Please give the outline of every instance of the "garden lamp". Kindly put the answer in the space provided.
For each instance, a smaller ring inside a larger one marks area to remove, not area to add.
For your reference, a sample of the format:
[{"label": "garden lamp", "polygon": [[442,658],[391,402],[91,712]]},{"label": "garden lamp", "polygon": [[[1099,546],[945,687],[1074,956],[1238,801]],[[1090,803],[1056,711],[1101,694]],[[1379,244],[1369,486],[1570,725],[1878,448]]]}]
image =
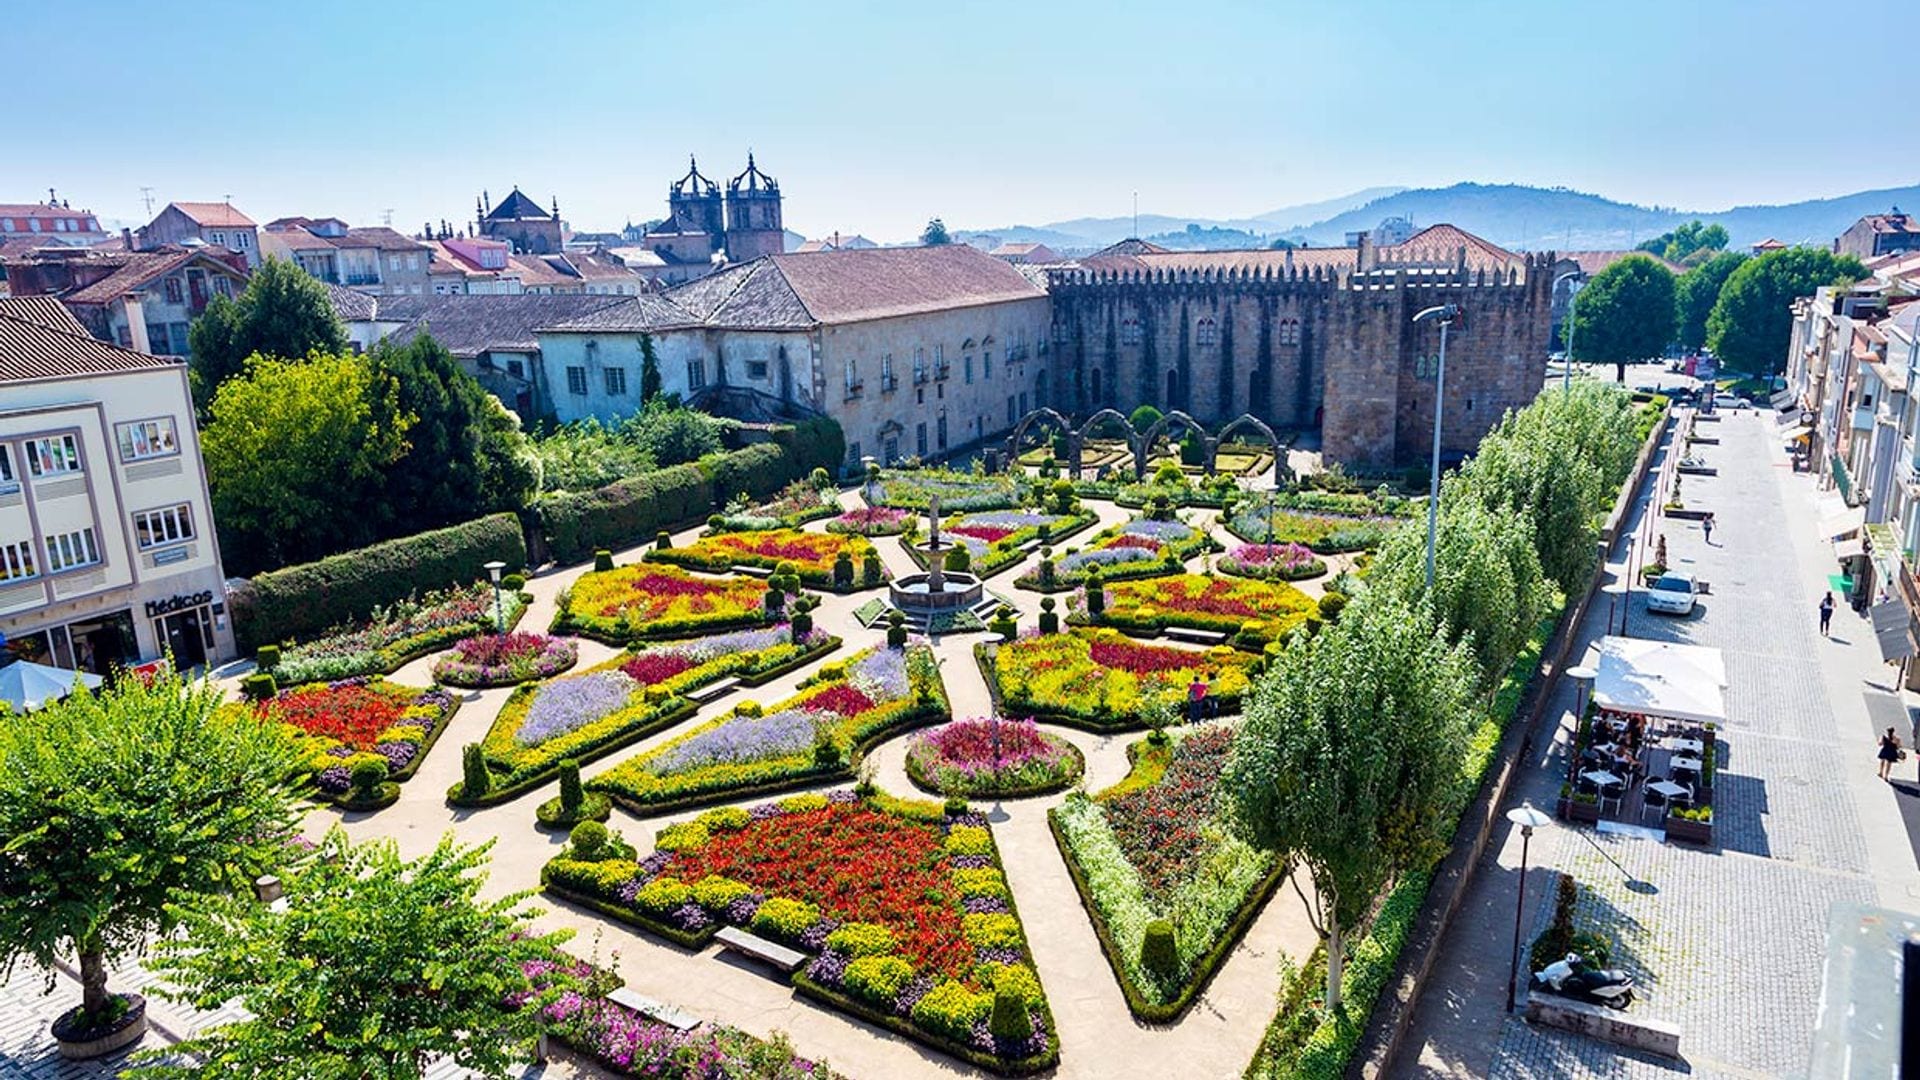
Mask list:
[{"label": "garden lamp", "polygon": [[1523,842],[1509,983],[1507,989],[1507,1011],[1512,1012],[1515,1007],[1516,986],[1518,978],[1520,946],[1524,905],[1529,842],[1534,828],[1546,825],[1551,820],[1548,815],[1528,804],[1509,810],[1506,815],[1510,822],[1520,827]]},{"label": "garden lamp", "polygon": [[497,559],[483,564],[493,585],[496,614],[496,632],[503,635],[505,632],[503,611],[500,588],[505,563]]}]

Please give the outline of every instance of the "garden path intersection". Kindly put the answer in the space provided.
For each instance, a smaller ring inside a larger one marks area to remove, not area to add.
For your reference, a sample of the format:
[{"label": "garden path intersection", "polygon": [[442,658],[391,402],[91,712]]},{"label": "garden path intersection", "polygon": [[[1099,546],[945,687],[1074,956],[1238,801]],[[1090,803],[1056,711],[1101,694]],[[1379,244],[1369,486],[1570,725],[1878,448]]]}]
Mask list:
[{"label": "garden path intersection", "polygon": [[[1672,562],[1711,584],[1695,615],[1685,619],[1649,614],[1637,589],[1626,620],[1630,636],[1718,647],[1726,659],[1728,725],[1716,794],[1714,845],[1699,849],[1643,835],[1601,832],[1557,822],[1535,832],[1529,854],[1526,938],[1546,928],[1559,872],[1572,874],[1581,887],[1580,918],[1615,940],[1614,964],[1630,970],[1640,988],[1633,1011],[1681,1026],[1684,1063],[1628,1054],[1595,1040],[1531,1026],[1503,1010],[1522,837],[1504,825],[1479,865],[1412,1020],[1406,1074],[1424,1077],[1647,1077],[1742,1078],[1805,1075],[1812,1056],[1831,906],[1851,903],[1920,910],[1920,871],[1895,799],[1907,796],[1874,778],[1875,727],[1861,692],[1894,690],[1894,668],[1881,664],[1868,621],[1842,609],[1827,640],[1817,633],[1816,607],[1832,563],[1831,547],[1817,536],[1813,480],[1790,470],[1766,411],[1729,412],[1715,426],[1721,444],[1695,448],[1719,474],[1687,477],[1688,495],[1715,511],[1711,545],[1694,522],[1660,517],[1650,535],[1665,535]],[[1534,735],[1535,755],[1525,762],[1503,809],[1526,802],[1550,809],[1556,800],[1571,731],[1556,720],[1576,705],[1574,682],[1564,679]],[[1603,596],[1581,629],[1574,656],[1620,622]],[[1642,538],[1649,499],[1643,497],[1626,526]]]}]

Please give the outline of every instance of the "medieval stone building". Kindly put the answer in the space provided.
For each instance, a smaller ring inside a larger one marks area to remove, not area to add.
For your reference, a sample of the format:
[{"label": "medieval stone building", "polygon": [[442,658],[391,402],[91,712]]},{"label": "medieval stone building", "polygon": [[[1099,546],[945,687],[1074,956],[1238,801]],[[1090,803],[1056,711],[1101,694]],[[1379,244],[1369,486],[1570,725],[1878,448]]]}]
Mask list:
[{"label": "medieval stone building", "polygon": [[663,279],[676,284],[711,272],[723,263],[740,263],[785,251],[781,193],[777,181],[758,169],[750,153],[746,169],[727,182],[724,200],[719,185],[700,173],[691,156],[688,173],[669,187],[669,217],[647,232],[641,242],[670,268]]},{"label": "medieval stone building", "polygon": [[484,191],[476,200],[477,215],[474,234],[479,237],[511,242],[516,252],[536,254],[558,253],[564,249],[564,227],[559,215],[557,197],[553,200],[551,212],[543,210],[516,187],[498,206],[490,206]]},{"label": "medieval stone building", "polygon": [[1327,461],[1378,469],[1418,461],[1431,447],[1439,333],[1433,323],[1413,324],[1412,316],[1431,305],[1458,303],[1464,316],[1449,328],[1443,454],[1466,455],[1505,411],[1529,403],[1543,384],[1551,310],[1551,256],[1511,253],[1452,226],[1440,224],[1391,247],[1373,247],[1364,235],[1354,247],[1175,253],[1133,241],[1046,273],[1055,356],[1049,397],[1057,408],[1085,417],[1104,407],[1129,411],[1141,404],[1183,411],[1212,426],[1249,413],[1283,431],[1318,434]]}]

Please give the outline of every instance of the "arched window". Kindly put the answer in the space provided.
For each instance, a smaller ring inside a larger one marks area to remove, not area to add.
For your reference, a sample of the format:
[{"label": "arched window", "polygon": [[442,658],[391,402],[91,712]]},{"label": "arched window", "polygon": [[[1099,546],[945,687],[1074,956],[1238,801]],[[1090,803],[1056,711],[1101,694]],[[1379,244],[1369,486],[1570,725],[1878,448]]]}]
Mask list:
[{"label": "arched window", "polygon": [[1132,316],[1128,316],[1121,321],[1120,328],[1120,337],[1121,343],[1131,345],[1141,343],[1141,332],[1138,320]]},{"label": "arched window", "polygon": [[1199,346],[1216,346],[1218,342],[1218,326],[1215,320],[1210,316],[1203,316],[1196,325],[1196,341]]},{"label": "arched window", "polygon": [[1300,325],[1298,319],[1289,319],[1282,322],[1280,328],[1281,332],[1280,337],[1281,345],[1298,345],[1300,341]]}]

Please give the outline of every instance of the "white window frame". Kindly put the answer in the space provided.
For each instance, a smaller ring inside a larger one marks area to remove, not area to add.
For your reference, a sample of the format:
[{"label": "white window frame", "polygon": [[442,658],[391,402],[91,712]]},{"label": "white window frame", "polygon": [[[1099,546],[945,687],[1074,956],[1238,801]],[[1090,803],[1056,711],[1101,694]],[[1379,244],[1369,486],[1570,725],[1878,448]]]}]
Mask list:
[{"label": "white window frame", "polygon": [[41,575],[37,556],[32,540],[28,539],[0,544],[0,583],[30,580]]},{"label": "white window frame", "polygon": [[[115,424],[116,442],[120,460],[124,463],[174,456],[180,453],[175,419],[171,415]],[[143,442],[147,445],[144,451],[139,445]]]},{"label": "white window frame", "polygon": [[191,504],[185,502],[137,512],[132,515],[137,548],[143,552],[192,541],[195,537]]},{"label": "white window frame", "polygon": [[621,397],[627,395],[627,371],[624,367],[616,366],[611,366],[604,369],[604,377],[607,396],[613,397]]},{"label": "white window frame", "polygon": [[86,526],[81,529],[45,537],[46,565],[49,573],[60,573],[99,564],[101,560],[93,526]]},{"label": "white window frame", "polygon": [[570,394],[578,396],[584,396],[589,392],[586,366],[570,365],[566,369],[567,386]]},{"label": "white window frame", "polygon": [[[79,454],[78,436],[75,432],[37,437],[25,440],[24,447],[28,462],[28,471],[35,480],[84,472],[84,465]],[[47,464],[43,464],[42,450],[58,447],[57,458],[50,456],[46,458]]]}]

